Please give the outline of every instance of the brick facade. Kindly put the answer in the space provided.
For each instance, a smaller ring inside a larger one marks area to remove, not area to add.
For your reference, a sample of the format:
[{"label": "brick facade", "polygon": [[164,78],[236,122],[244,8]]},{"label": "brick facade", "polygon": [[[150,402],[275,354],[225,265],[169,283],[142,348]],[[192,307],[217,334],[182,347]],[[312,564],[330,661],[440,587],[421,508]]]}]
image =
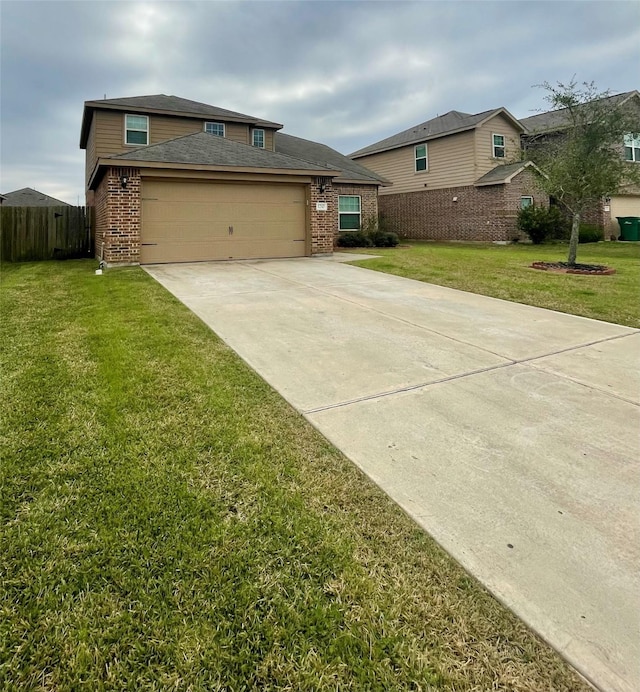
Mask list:
[{"label": "brick facade", "polygon": [[[141,183],[140,170],[133,168],[108,168],[94,194],[95,216],[95,256],[110,265],[138,264],[140,260],[141,232]],[[310,185],[310,211],[309,215],[311,242],[311,255],[325,254],[333,252],[335,239],[338,233],[338,194],[361,195],[362,219],[377,218],[377,187],[369,185],[349,185],[333,184],[330,178],[316,178]],[[327,202],[327,212],[316,210],[316,202]],[[127,188],[122,187],[121,176],[128,176]]]},{"label": "brick facade", "polygon": [[[140,170],[135,168],[108,168],[95,193],[96,220],[95,225],[95,250],[97,258],[105,261],[108,265],[137,264],[140,259],[141,217],[140,219],[141,201],[140,194],[141,188]],[[121,182],[121,176],[125,176],[129,179],[124,189]]]},{"label": "brick facade", "polygon": [[548,197],[540,188],[535,179],[535,174],[528,170],[524,170],[512,179],[510,183],[480,187],[466,186],[380,196],[378,203],[380,212],[390,228],[402,237],[413,239],[434,240],[504,241],[524,238],[517,228],[517,216],[522,196],[532,196],[537,206],[548,206]]}]

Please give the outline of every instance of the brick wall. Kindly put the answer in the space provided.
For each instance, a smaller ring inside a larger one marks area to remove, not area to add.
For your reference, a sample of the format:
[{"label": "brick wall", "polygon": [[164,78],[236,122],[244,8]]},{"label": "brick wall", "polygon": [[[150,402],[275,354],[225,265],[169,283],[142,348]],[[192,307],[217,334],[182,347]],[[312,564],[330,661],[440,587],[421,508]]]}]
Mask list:
[{"label": "brick wall", "polygon": [[[336,190],[336,206],[337,204],[337,197],[341,195],[355,195],[361,197],[361,221],[364,226],[369,222],[377,222],[378,216],[378,186],[335,183],[334,186]],[[336,210],[336,217],[335,236],[339,231],[339,215]]]},{"label": "brick wall", "polygon": [[[311,250],[312,255],[331,253],[333,249],[333,244],[337,226],[337,191],[329,178],[323,179],[316,178],[310,185],[310,216]],[[316,202],[327,202],[327,211],[317,211]],[[324,181],[324,191],[321,192],[321,181]]]},{"label": "brick wall", "polygon": [[[97,189],[95,196],[96,218],[95,244],[96,256],[109,264],[130,264],[139,263],[140,255],[140,170],[133,168],[108,168]],[[120,180],[121,176],[128,176],[127,186],[123,189]]]},{"label": "brick wall", "polygon": [[380,213],[393,231],[406,238],[432,240],[507,241],[523,237],[517,229],[517,216],[522,196],[532,195],[535,205],[548,206],[548,198],[536,183],[535,175],[526,169],[507,184],[478,187],[467,186],[381,196],[378,201]]}]

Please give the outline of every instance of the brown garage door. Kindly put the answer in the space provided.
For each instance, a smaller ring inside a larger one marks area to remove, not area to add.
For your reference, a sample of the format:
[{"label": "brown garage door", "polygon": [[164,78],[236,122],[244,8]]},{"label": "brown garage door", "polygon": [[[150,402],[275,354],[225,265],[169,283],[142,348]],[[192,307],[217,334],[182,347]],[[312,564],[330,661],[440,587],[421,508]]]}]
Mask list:
[{"label": "brown garage door", "polygon": [[141,263],[155,263],[304,256],[306,252],[306,207],[304,186],[283,184],[144,181],[142,191],[142,236]]}]

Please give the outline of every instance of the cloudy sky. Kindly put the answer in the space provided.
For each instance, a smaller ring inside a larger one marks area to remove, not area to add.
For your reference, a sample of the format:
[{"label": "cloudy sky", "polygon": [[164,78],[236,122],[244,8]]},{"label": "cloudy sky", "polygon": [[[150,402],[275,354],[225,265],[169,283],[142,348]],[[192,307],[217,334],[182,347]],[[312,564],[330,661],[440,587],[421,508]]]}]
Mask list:
[{"label": "cloudy sky", "polygon": [[1,163],[0,191],[5,192],[30,186],[74,204],[84,201],[83,170],[84,152],[79,149],[80,125],[84,100],[162,93],[176,95],[284,123],[284,132],[326,143],[345,154],[452,109],[473,113],[504,105],[518,118],[545,108],[544,91],[533,86],[546,81],[594,81],[600,90],[627,91],[639,87],[640,43],[640,4],[636,0],[619,2],[483,1],[373,1],[330,0],[167,2],[1,0],[0,5],[1,59],[0,67]]}]

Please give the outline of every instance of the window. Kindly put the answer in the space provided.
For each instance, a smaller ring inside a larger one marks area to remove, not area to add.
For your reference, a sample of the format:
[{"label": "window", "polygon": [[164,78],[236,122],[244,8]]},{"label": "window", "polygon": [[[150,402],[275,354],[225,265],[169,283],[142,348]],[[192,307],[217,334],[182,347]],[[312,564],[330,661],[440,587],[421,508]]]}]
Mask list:
[{"label": "window", "polygon": [[428,167],[427,145],[425,144],[415,146],[415,172],[427,171]]},{"label": "window", "polygon": [[493,158],[505,158],[505,138],[503,135],[493,134],[492,138]]},{"label": "window", "polygon": [[265,131],[262,129],[254,129],[252,132],[252,145],[261,148],[265,148]]},{"label": "window", "polygon": [[360,196],[339,196],[339,230],[343,231],[347,230],[359,230],[361,226],[360,220],[361,214],[361,200]]},{"label": "window", "polygon": [[521,199],[521,209],[526,209],[533,206],[533,197],[531,196],[522,196]]},{"label": "window", "polygon": [[132,115],[125,115],[125,143],[128,145],[148,145],[149,125],[148,116]]},{"label": "window", "polygon": [[626,134],[624,140],[625,160],[629,161],[640,162],[640,136],[635,136],[632,134]]},{"label": "window", "polygon": [[207,133],[223,137],[225,136],[225,131],[224,124],[216,122],[205,122],[204,127],[204,131]]}]

